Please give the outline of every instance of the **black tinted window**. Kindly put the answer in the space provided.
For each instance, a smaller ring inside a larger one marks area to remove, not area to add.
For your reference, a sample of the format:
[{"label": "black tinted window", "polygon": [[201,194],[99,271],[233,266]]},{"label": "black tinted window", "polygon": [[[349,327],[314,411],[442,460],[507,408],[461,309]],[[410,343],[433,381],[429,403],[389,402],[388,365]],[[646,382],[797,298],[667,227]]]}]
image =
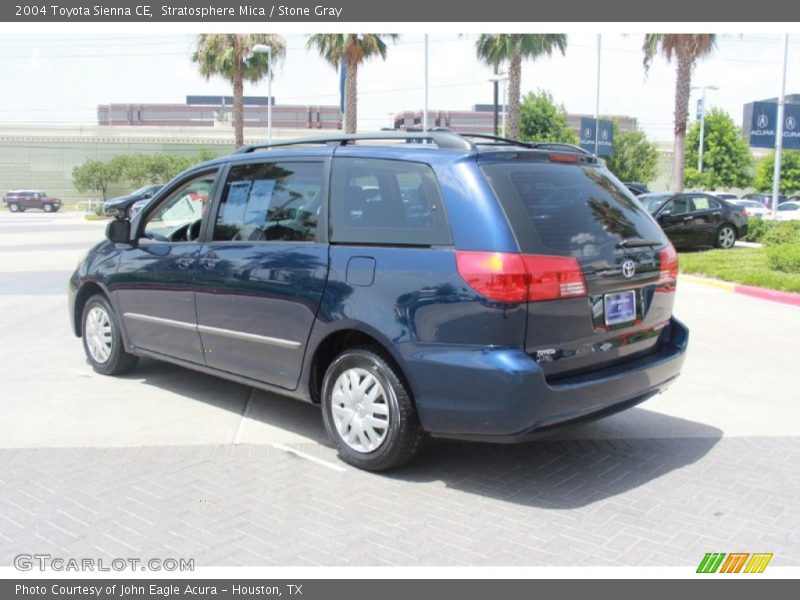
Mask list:
[{"label": "black tinted window", "polygon": [[313,241],[315,237],[320,206],[323,177],[323,162],[271,162],[236,166],[231,169],[224,188],[214,228],[214,240],[287,241]]},{"label": "black tinted window", "polygon": [[504,163],[487,164],[482,167],[502,204],[515,231],[523,252],[588,257],[613,253],[621,239],[636,238],[659,240],[664,239],[661,229],[637,200],[612,176],[602,168],[586,165],[563,164],[541,161],[509,161]]},{"label": "black tinted window", "polygon": [[331,188],[331,241],[342,243],[360,243],[406,245],[450,245],[451,239],[440,193],[434,173],[429,166],[418,163],[372,159],[338,158],[334,160]]}]

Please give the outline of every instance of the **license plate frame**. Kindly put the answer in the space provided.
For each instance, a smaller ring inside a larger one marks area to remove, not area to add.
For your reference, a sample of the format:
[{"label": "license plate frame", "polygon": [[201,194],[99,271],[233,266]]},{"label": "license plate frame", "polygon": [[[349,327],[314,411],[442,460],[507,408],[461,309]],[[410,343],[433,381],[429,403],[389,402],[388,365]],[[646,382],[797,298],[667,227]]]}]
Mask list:
[{"label": "license plate frame", "polygon": [[637,315],[636,290],[627,290],[625,291],[604,294],[604,317],[606,326],[612,326],[635,321]]}]

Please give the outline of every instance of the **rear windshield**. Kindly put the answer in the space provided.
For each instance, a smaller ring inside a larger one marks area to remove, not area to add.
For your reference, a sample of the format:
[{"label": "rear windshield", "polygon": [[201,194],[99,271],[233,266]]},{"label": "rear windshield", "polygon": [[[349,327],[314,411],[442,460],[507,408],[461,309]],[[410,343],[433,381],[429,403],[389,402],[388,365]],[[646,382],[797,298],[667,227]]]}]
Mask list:
[{"label": "rear windshield", "polygon": [[648,213],[620,182],[604,169],[596,166],[538,162],[508,162],[481,165],[506,213],[518,239],[522,252],[528,253],[583,257],[591,257],[612,254],[622,239],[664,240],[662,230]]}]

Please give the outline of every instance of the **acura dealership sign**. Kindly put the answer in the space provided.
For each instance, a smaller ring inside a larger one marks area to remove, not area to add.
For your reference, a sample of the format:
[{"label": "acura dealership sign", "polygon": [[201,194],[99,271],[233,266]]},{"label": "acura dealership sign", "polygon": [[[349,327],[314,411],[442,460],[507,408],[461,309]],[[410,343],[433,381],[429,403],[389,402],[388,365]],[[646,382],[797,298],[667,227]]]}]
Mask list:
[{"label": "acura dealership sign", "polygon": [[[777,103],[754,102],[749,134],[749,143],[750,147],[769,148],[775,148],[775,143],[777,120]],[[800,149],[800,104],[786,104],[784,108],[783,139],[783,148],[790,149]]]},{"label": "acura dealership sign", "polygon": [[595,136],[597,133],[597,154],[601,156],[613,156],[613,122],[608,120],[599,120],[599,126],[594,118],[581,117],[581,127],[580,146],[591,153],[595,153]]}]

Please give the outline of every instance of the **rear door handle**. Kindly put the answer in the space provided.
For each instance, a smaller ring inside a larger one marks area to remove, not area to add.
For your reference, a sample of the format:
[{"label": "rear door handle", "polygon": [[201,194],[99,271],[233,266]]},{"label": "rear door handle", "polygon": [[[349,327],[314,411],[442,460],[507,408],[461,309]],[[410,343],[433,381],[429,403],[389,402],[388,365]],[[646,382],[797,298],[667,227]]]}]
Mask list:
[{"label": "rear door handle", "polygon": [[191,255],[186,254],[176,259],[176,263],[180,269],[187,269],[194,264],[195,260]]},{"label": "rear door handle", "polygon": [[199,264],[207,269],[213,269],[221,260],[216,253],[211,253],[206,256],[199,259]]}]

